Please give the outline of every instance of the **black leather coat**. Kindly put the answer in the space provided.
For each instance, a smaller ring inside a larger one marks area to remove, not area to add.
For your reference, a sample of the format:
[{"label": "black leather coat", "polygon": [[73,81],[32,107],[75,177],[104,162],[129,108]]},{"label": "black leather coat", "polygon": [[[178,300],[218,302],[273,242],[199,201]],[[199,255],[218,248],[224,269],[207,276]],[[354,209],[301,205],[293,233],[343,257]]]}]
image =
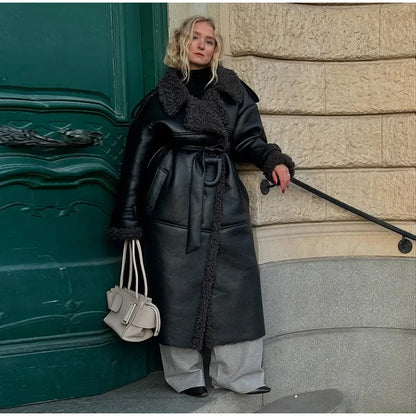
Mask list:
[{"label": "black leather coat", "polygon": [[201,349],[203,345],[212,346],[257,339],[265,334],[259,276],[250,223],[248,194],[235,169],[234,161],[252,162],[269,176],[275,164],[285,163],[293,170],[292,160],[281,152],[279,146],[267,144],[256,103],[256,96],[232,71],[219,67],[218,82],[206,92],[202,101],[190,95],[174,70],[169,70],[157,88],[142,101],[136,110],[127,141],[116,204],[109,233],[114,238],[141,238],[149,281],[149,293],[160,310],[162,319],[160,343],[176,347]]}]

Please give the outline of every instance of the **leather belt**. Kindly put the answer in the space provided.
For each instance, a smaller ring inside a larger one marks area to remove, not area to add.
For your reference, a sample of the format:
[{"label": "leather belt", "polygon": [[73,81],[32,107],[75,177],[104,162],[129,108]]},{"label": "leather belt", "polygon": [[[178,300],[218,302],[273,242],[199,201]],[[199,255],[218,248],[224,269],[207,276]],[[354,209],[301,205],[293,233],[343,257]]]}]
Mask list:
[{"label": "leather belt", "polygon": [[[231,163],[226,149],[222,145],[210,146],[201,146],[192,145],[188,146],[177,146],[176,149],[185,150],[198,150],[193,159],[191,173],[191,180],[189,196],[188,229],[186,255],[197,249],[201,246],[202,217],[204,200],[205,187],[211,187],[216,186],[225,174],[225,167]],[[214,179],[210,180],[207,176],[207,169],[210,164],[216,167],[216,171]]]}]

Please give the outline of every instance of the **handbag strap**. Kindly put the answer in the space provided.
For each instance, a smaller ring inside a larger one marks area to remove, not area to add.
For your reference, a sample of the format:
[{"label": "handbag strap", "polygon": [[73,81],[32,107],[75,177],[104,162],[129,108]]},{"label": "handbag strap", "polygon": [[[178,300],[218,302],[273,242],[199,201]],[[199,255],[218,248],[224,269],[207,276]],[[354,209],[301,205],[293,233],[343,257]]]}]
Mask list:
[{"label": "handbag strap", "polygon": [[136,259],[135,250],[136,246],[139,253],[139,257],[141,268],[144,284],[144,296],[147,297],[148,295],[148,289],[146,273],[145,271],[143,257],[141,246],[139,240],[124,240],[123,251],[119,285],[122,289],[124,281],[124,276],[126,261],[127,253],[127,249],[129,249],[129,276],[127,288],[129,289],[131,288],[132,278],[133,269],[134,269],[135,279],[136,286],[135,291],[136,298],[138,298],[138,273]]},{"label": "handbag strap", "polygon": [[144,295],[147,299],[148,294],[148,290],[147,279],[145,270],[144,266],[142,250],[141,248],[140,241],[136,239],[131,241],[132,251],[132,257],[135,274],[136,286],[135,295],[136,293],[136,298],[138,298],[138,273],[135,254],[135,245],[137,248],[139,253],[139,257],[141,268],[144,284]]},{"label": "handbag strap", "polygon": [[[121,289],[123,286],[123,281],[125,266],[126,261],[127,249],[129,244],[127,240],[124,241],[123,250],[122,259],[120,277],[120,281],[119,285]],[[131,267],[130,268],[131,270]],[[130,282],[130,279],[129,280]]]},{"label": "handbag strap", "polygon": [[[132,281],[133,267],[133,247],[131,243],[129,242],[128,246],[129,248],[129,269],[128,282],[126,287],[129,289],[131,288]],[[136,284],[137,286],[137,281]]]}]

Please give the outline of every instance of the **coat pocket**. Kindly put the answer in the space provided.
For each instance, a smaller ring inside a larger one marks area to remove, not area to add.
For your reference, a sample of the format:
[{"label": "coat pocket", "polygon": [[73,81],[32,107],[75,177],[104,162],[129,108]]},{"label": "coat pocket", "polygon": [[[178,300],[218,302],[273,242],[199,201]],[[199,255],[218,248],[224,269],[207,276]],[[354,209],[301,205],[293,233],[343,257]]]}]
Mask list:
[{"label": "coat pocket", "polygon": [[163,185],[166,179],[169,172],[165,169],[158,169],[154,177],[146,198],[146,211],[151,212],[154,208],[158,198]]}]

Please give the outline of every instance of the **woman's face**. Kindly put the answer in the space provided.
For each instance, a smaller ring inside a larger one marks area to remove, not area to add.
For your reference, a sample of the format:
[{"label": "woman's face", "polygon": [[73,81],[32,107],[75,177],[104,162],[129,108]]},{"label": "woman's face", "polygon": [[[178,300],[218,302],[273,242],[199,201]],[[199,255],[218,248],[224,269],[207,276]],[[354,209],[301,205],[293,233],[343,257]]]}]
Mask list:
[{"label": "woman's face", "polygon": [[190,70],[197,69],[201,69],[207,66],[210,62],[212,58],[215,48],[216,43],[214,35],[214,30],[212,26],[205,22],[197,22],[194,26],[193,38],[191,42],[188,50],[188,54],[190,65]]}]

